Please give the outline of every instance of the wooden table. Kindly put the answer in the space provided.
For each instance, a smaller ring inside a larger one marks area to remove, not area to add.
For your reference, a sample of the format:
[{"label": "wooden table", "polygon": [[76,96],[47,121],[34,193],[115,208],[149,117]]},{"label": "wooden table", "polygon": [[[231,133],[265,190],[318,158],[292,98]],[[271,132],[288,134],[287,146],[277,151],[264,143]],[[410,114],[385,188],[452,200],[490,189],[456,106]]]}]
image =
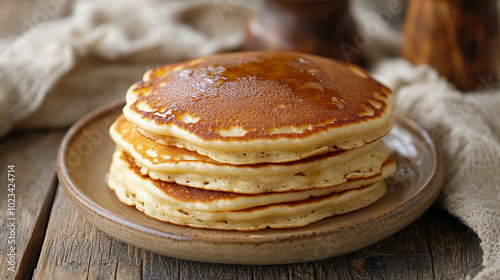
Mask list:
[{"label": "wooden table", "polygon": [[[401,231],[367,248],[346,255],[323,260],[295,264],[264,266],[212,264],[180,260],[151,253],[121,242],[105,234],[86,221],[61,188],[56,175],[56,151],[66,130],[16,132],[0,139],[0,200],[0,220],[2,224],[0,231],[0,275],[2,279],[24,279],[28,278],[43,279],[116,279],[282,279],[454,279],[476,274],[481,269],[482,255],[478,236],[452,216],[434,206],[416,221]],[[29,18],[42,8],[43,1],[24,0],[20,1],[0,0],[0,37],[22,32],[22,26],[14,24],[24,17]],[[15,272],[11,272],[7,262],[12,254],[8,242],[15,238]],[[10,214],[7,200],[10,193],[15,193],[15,210]],[[15,176],[15,190],[9,191],[9,169]],[[66,6],[49,16],[59,16],[70,11]]]}]

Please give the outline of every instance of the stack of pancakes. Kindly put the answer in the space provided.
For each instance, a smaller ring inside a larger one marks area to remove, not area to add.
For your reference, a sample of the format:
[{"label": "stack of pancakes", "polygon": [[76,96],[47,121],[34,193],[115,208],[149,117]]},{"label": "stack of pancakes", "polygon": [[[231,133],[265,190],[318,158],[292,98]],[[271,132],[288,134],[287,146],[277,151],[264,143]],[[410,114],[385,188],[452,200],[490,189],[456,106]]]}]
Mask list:
[{"label": "stack of pancakes", "polygon": [[384,179],[394,173],[396,168],[380,139],[389,132],[393,124],[394,97],[391,91],[370,77],[368,73],[356,66],[312,55],[288,52],[245,52],[214,55],[181,63],[166,65],[146,72],[142,81],[136,83],[128,90],[123,113],[110,128],[110,135],[117,145],[108,177],[108,184],[121,202],[135,207],[150,217],[175,224],[204,228],[236,230],[254,230],[266,228],[286,228],[303,226],[330,216],[347,213],[367,206],[379,200],[388,190]]}]

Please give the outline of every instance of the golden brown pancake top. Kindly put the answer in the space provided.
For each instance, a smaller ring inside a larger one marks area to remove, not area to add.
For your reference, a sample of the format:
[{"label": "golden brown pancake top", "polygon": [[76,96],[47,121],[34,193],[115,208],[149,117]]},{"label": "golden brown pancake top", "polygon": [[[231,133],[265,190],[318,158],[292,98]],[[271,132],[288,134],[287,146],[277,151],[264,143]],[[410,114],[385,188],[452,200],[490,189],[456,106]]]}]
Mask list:
[{"label": "golden brown pancake top", "polygon": [[[314,133],[379,117],[388,111],[385,101],[391,91],[370,77],[367,72],[356,66],[329,59],[311,55],[289,52],[246,52],[242,53],[219,54],[178,64],[166,65],[150,71],[145,80],[135,84],[133,91],[138,94],[138,99],[129,107],[144,118],[152,120],[158,124],[174,124],[206,140],[219,139],[230,139],[237,137],[238,141],[263,138],[270,139],[284,137],[305,138]],[[224,135],[224,131],[230,131],[234,126],[245,132],[240,135]],[[140,103],[146,104],[150,109],[141,111]],[[296,127],[300,132],[286,130],[287,127]]]}]

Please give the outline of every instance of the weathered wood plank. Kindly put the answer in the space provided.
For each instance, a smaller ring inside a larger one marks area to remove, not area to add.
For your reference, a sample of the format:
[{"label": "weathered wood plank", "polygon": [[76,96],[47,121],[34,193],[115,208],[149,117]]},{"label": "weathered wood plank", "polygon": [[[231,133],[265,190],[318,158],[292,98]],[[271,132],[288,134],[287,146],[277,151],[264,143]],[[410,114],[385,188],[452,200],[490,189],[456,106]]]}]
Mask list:
[{"label": "weathered wood plank", "polygon": [[53,206],[45,240],[37,267],[34,274],[34,279],[116,279],[140,279],[142,258],[140,250],[111,238],[94,227],[82,217],[63,191],[59,187]]},{"label": "weathered wood plank", "polygon": [[[37,262],[42,245],[56,187],[56,164],[55,164],[57,149],[64,134],[63,132],[41,132],[37,133],[19,133],[3,138],[0,142],[0,180],[2,188],[0,190],[0,218],[2,225],[0,231],[0,259],[8,258],[0,264],[0,277],[7,279],[24,279],[30,277]],[[15,252],[13,271],[9,271],[10,265],[6,261],[12,259],[11,251]],[[10,172],[16,177],[10,177],[16,181],[8,182],[8,170],[15,170],[15,172]],[[14,183],[16,187],[9,190],[8,183]],[[11,210],[8,202],[16,204]],[[14,200],[8,201],[9,197]]]},{"label": "weathered wood plank", "polygon": [[421,228],[426,237],[426,241],[432,254],[432,259],[436,278],[441,279],[464,279],[468,276],[474,276],[481,270],[482,256],[482,251],[480,247],[480,241],[476,234],[458,221],[441,211],[432,211],[430,215],[422,217],[423,222]]},{"label": "weathered wood plank", "polygon": [[[427,279],[448,278],[465,274],[475,275],[480,269],[481,252],[478,238],[454,218],[433,207],[422,217],[405,229],[382,241],[362,250],[343,256],[317,261],[286,265],[258,266],[213,264],[180,260],[151,253],[120,242],[98,230],[83,218],[63,191],[59,189],[56,197],[39,263],[35,273],[35,279],[57,278],[72,279],[86,278],[91,279],[313,279]],[[454,255],[462,261],[449,258]]]},{"label": "weathered wood plank", "polygon": [[477,236],[465,226],[448,214],[432,206],[422,217],[403,230],[371,246],[356,252],[335,258],[335,260],[321,262],[321,266],[318,270],[321,279],[451,279],[464,278],[465,275],[474,276],[481,270],[481,259],[482,253]]}]

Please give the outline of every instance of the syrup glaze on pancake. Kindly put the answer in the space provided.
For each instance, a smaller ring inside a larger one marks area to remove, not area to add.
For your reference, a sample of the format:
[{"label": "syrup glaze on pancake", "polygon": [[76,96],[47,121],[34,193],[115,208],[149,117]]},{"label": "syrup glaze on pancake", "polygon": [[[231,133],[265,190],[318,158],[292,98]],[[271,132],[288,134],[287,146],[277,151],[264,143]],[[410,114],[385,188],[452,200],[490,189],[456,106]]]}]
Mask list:
[{"label": "syrup glaze on pancake", "polygon": [[[380,118],[391,113],[393,107],[386,104],[392,96],[391,91],[373,79],[363,70],[356,66],[307,54],[284,52],[251,52],[214,55],[184,63],[168,65],[150,71],[145,74],[144,80],[133,85],[127,95],[126,115],[137,114],[141,119],[154,122],[159,130],[150,132],[162,135],[179,137],[171,134],[168,127],[174,125],[205,141],[218,140],[243,142],[256,139],[301,139],[336,128]],[[147,131],[149,127],[138,120],[136,124]]]}]

